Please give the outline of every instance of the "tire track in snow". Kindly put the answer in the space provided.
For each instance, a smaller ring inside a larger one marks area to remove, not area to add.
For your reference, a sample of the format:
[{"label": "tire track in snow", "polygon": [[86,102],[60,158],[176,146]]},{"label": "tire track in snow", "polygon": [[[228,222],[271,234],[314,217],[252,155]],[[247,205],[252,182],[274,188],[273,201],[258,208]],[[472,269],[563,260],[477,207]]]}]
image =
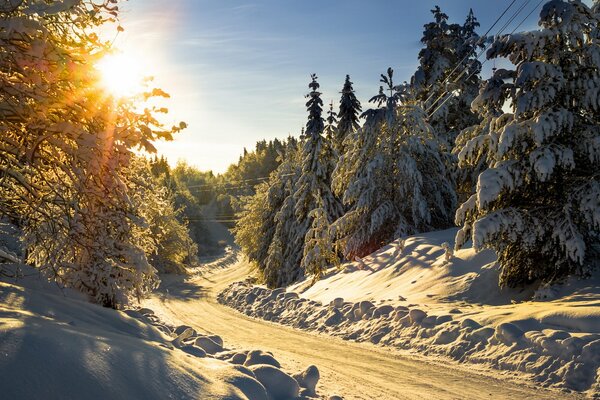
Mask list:
[{"label": "tire track in snow", "polygon": [[216,295],[231,283],[245,278],[250,272],[250,266],[242,260],[232,266],[186,280],[181,277],[166,277],[161,288],[148,302],[150,307],[170,320],[189,325],[202,332],[220,335],[228,347],[271,351],[286,370],[300,370],[311,364],[317,365],[321,373],[320,392],[341,394],[346,399],[368,400],[401,399],[576,399],[584,397],[578,395],[535,388],[525,383],[516,382],[507,376],[493,377],[467,370],[468,366],[445,360],[430,360],[392,349],[378,347],[368,344],[350,342],[326,335],[302,331],[249,317],[216,302]]}]

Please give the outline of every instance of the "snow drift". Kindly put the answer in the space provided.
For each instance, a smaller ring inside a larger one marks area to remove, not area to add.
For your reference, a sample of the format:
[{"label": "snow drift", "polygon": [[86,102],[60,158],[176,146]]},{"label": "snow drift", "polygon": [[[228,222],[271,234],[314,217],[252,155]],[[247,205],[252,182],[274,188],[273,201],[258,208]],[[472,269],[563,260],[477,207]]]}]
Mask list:
[{"label": "snow drift", "polygon": [[220,294],[219,300],[248,315],[305,329],[325,332],[348,339],[444,355],[459,361],[482,364],[498,369],[523,373],[545,386],[587,392],[591,395],[600,395],[600,307],[600,280],[571,280],[549,287],[521,289],[499,289],[498,284],[499,271],[492,251],[477,252],[472,249],[465,249],[452,253],[450,249],[456,229],[444,231],[413,236],[385,247],[362,260],[344,265],[341,270],[330,270],[325,278],[313,284],[308,279],[289,288],[271,290],[245,282],[236,283]]}]

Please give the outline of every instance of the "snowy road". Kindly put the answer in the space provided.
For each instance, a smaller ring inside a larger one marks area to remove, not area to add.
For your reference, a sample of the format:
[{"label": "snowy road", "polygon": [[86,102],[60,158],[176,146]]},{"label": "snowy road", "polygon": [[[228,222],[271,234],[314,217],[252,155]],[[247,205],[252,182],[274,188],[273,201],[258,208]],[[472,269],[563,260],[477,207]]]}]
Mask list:
[{"label": "snowy road", "polygon": [[372,345],[349,342],[336,338],[302,331],[264,321],[253,319],[217,303],[216,295],[231,282],[241,280],[247,276],[249,267],[243,261],[224,269],[187,281],[173,277],[165,280],[161,288],[146,304],[168,321],[190,325],[200,331],[222,336],[227,347],[271,351],[286,370],[298,370],[314,363],[321,370],[320,393],[343,395],[345,399],[509,399],[568,399],[581,397],[562,393],[552,392],[513,382],[506,379],[501,380],[467,371],[465,366],[449,362],[431,361],[389,349],[383,349]]}]

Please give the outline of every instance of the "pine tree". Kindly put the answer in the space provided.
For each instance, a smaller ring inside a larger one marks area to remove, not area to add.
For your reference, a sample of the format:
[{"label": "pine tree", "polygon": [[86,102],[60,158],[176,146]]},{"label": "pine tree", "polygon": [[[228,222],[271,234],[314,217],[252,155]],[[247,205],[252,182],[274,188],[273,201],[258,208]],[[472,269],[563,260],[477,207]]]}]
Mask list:
[{"label": "pine tree", "polygon": [[285,152],[280,153],[278,159],[281,164],[270,176],[269,180],[265,183],[257,186],[256,194],[248,197],[245,201],[244,210],[234,229],[236,241],[242,248],[250,260],[254,262],[267,284],[272,287],[287,284],[298,277],[298,267],[301,259],[302,239],[294,236],[296,220],[294,214],[293,188],[298,178],[299,170],[297,158],[297,142],[293,140],[288,140]]},{"label": "pine tree", "polygon": [[334,248],[334,241],[330,230],[331,222],[326,212],[323,207],[322,200],[320,193],[316,193],[315,196],[317,207],[310,212],[309,216],[312,220],[311,228],[307,232],[304,241],[304,249],[301,267],[307,274],[313,275],[314,280],[320,279],[324,271],[331,266],[337,266],[339,263],[339,258]]},{"label": "pine tree", "polygon": [[545,4],[540,14],[540,30],[498,37],[488,52],[488,58],[506,57],[517,66],[514,71],[498,70],[474,102],[474,107],[493,110],[502,104],[510,104],[512,112],[490,118],[466,144],[461,152],[461,164],[475,166],[483,159],[488,167],[479,175],[476,193],[457,210],[456,223],[464,225],[457,235],[456,244],[458,249],[471,237],[475,249],[490,248],[496,251],[501,269],[501,284],[513,286],[538,280],[551,281],[572,273],[583,273],[598,265],[600,258],[600,114],[600,81],[599,16],[582,3],[554,0]]},{"label": "pine tree", "polygon": [[[328,108],[327,115],[326,124],[324,128],[324,134],[325,138],[330,144],[334,144],[337,139],[337,131],[338,133],[337,125],[338,121],[337,120],[337,114],[334,110],[333,101],[331,101],[329,105],[329,110]],[[335,150],[335,145],[333,147]]]},{"label": "pine tree", "polygon": [[309,86],[312,90],[307,96],[308,100],[306,104],[309,115],[305,133],[306,139],[301,152],[301,173],[294,196],[296,204],[295,213],[298,220],[302,221],[308,219],[309,212],[316,208],[315,198],[313,194],[319,192],[325,210],[330,218],[335,219],[341,215],[342,211],[341,206],[332,193],[330,187],[330,171],[331,148],[322,136],[324,128],[324,121],[322,117],[322,101],[318,90],[319,86],[316,75],[312,74]]},{"label": "pine tree", "polygon": [[[296,186],[294,195],[295,207],[295,216],[302,231],[298,232],[299,236],[304,238],[314,216],[311,212],[317,208],[322,207],[331,222],[343,214],[342,206],[332,192],[330,188],[332,151],[331,147],[323,137],[324,123],[322,116],[322,101],[320,97],[319,86],[316,75],[312,74],[309,86],[311,90],[307,96],[308,100],[306,104],[309,115],[305,133],[306,139],[300,156],[302,161],[301,173]],[[305,261],[302,266],[309,267]]]},{"label": "pine tree", "polygon": [[397,237],[416,232],[448,226],[455,204],[455,195],[450,181],[446,178],[447,174],[435,134],[426,121],[426,115],[420,107],[403,105],[399,107],[398,102],[406,101],[406,85],[395,86],[393,80],[393,71],[389,68],[387,75],[382,75],[381,81],[386,85],[386,89],[381,87],[378,95],[370,100],[383,107],[365,111],[367,119],[362,129],[347,141],[349,147],[333,174],[333,187],[336,194],[342,197],[349,211],[334,223],[332,228],[337,237],[344,256],[350,259],[368,254]]},{"label": "pine tree", "polygon": [[360,128],[359,117],[362,111],[361,105],[359,101],[356,97],[349,74],[347,75],[341,92],[341,96],[339,104],[339,111],[338,115],[339,119],[337,132],[337,136],[334,142],[334,147],[340,155],[344,153],[344,149],[343,144],[346,137],[355,132]]},{"label": "pine tree", "polygon": [[477,94],[480,82],[481,63],[476,59],[477,51],[483,48],[483,42],[474,30],[480,26],[471,9],[463,25],[448,22],[448,16],[437,6],[431,11],[434,17],[434,21],[426,24],[421,41],[425,46],[419,53],[419,66],[411,81],[412,96],[430,116],[430,123],[436,132],[445,143],[446,149],[451,149],[455,137],[461,130],[478,122],[476,114],[470,111],[469,105]]}]

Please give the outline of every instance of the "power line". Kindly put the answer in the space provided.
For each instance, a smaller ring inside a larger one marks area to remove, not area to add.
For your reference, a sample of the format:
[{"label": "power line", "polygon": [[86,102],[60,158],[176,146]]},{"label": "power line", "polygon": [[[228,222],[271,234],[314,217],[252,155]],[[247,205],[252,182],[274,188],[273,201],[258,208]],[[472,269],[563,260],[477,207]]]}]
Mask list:
[{"label": "power line", "polygon": [[[518,0],[513,0],[505,9],[496,20],[485,33],[481,36],[480,40],[485,39],[489,33],[503,17],[514,4]],[[443,87],[447,83],[450,78],[457,70],[472,54],[467,54],[454,68],[447,76],[441,85]],[[434,96],[435,92],[433,91],[424,102],[425,104]]]},{"label": "power line", "polygon": [[[260,177],[242,180],[225,182],[223,183],[208,184],[194,185],[187,186],[188,189],[193,189],[205,187],[209,187],[213,188],[218,186],[222,186],[238,184],[247,182],[268,180],[271,176],[266,176],[264,177]],[[291,176],[295,175],[295,173],[290,173],[286,174],[280,175],[280,177],[284,177]],[[247,187],[245,186],[238,186],[241,187]]]},{"label": "power line", "polygon": [[536,5],[527,15],[511,32],[512,35],[525,21],[545,0],[540,0]]},{"label": "power line", "polygon": [[236,222],[240,220],[239,218],[235,219],[188,219],[188,222],[221,222],[219,223],[228,222]]},{"label": "power line", "polygon": [[[427,117],[430,118],[441,108],[440,106],[446,103],[448,99],[452,97],[452,92],[447,90],[440,94],[440,95],[430,106],[425,109],[425,112],[428,113],[438,102],[438,101],[447,96],[448,97],[442,101],[442,103]],[[501,35],[504,31],[514,20],[523,10],[530,2],[532,0],[526,0],[516,11],[504,24],[497,32],[495,36]],[[484,54],[491,45],[491,43],[483,48],[477,55],[475,59],[471,65],[466,67],[453,81],[452,83],[457,83],[460,78],[466,73],[467,73],[470,66]],[[484,60],[481,65],[482,67],[488,60]],[[465,80],[467,80],[475,74],[474,72]],[[509,7],[512,6],[514,2],[509,5]],[[506,11],[504,12],[508,11],[508,7]],[[491,29],[487,31],[489,32]]]},{"label": "power line", "polygon": [[[511,32],[510,34],[513,34],[527,19],[545,0],[540,0],[535,6],[521,21]],[[427,117],[430,118],[450,99],[452,94],[450,93],[448,97]],[[519,13],[530,1],[531,0],[527,0],[529,1],[526,1],[525,5],[520,8]],[[475,73],[475,72],[468,76],[467,80],[471,78]],[[488,61],[486,58],[482,64],[482,66]]]}]

